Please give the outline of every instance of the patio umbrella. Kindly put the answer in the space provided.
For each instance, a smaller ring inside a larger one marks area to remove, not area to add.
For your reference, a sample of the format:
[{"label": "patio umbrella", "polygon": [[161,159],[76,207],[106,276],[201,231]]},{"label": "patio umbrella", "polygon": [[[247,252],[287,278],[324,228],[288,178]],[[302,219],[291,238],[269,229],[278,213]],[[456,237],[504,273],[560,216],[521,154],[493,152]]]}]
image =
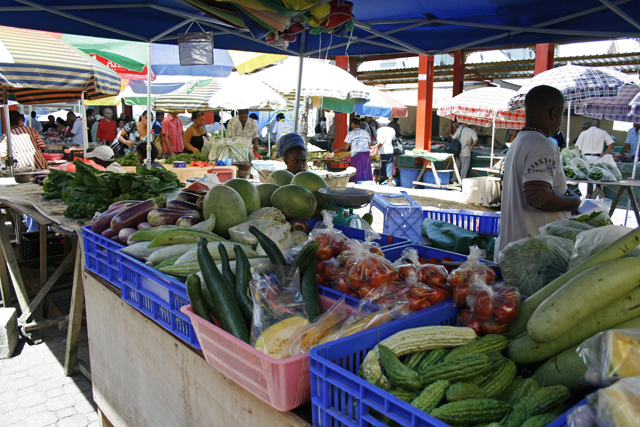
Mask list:
[{"label": "patio umbrella", "polygon": [[[117,94],[120,90],[120,76],[108,68],[77,49],[42,32],[0,26],[0,75],[1,99],[5,106],[6,129],[10,129],[7,100],[12,95],[20,104],[38,104],[67,102],[88,99],[98,99]],[[7,130],[7,151],[11,174],[13,175],[11,140],[11,132]],[[83,146],[87,149],[87,141],[85,132]],[[83,113],[83,128],[86,128],[86,118]]]},{"label": "patio umbrella", "polygon": [[208,108],[218,110],[272,110],[282,108],[286,108],[286,100],[274,90],[258,79],[254,76],[248,75],[241,75],[237,73],[233,73],[228,77],[223,79],[219,79],[220,90],[216,91],[208,101]]},{"label": "patio umbrella", "polygon": [[523,108],[526,94],[534,87],[544,85],[555,87],[563,93],[569,111],[567,123],[567,141],[570,141],[570,119],[571,103],[589,98],[600,97],[610,97],[617,96],[620,88],[626,84],[634,84],[633,77],[611,68],[605,67],[586,67],[569,64],[568,65],[551,69],[537,75],[519,89],[517,93],[509,102],[509,109],[514,110]]},{"label": "patio umbrella", "polygon": [[181,89],[173,93],[158,96],[153,103],[155,111],[173,113],[180,113],[198,111],[210,111],[213,109],[209,107],[208,101],[220,87],[219,81],[215,78],[206,79],[189,82]]},{"label": "patio umbrella", "polygon": [[362,116],[383,117],[408,117],[408,108],[387,94],[374,88],[371,88],[370,97],[369,99],[362,103],[356,103],[355,108],[355,113]]},{"label": "patio umbrella", "polygon": [[492,126],[491,155],[490,160],[493,164],[495,131],[496,128],[507,129],[519,129],[524,125],[525,121],[524,109],[509,111],[509,102],[517,92],[513,90],[499,87],[485,87],[464,92],[443,103],[437,111],[438,116],[444,117],[464,123],[487,127]]}]

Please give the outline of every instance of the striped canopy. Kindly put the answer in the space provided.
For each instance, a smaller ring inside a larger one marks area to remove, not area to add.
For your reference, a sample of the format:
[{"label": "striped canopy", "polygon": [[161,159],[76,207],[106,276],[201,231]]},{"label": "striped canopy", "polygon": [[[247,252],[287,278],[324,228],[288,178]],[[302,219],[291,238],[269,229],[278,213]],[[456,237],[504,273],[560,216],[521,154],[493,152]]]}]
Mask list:
[{"label": "striped canopy", "polygon": [[363,103],[355,103],[355,113],[362,116],[383,117],[408,117],[408,108],[387,94],[371,87],[370,98]]},{"label": "striped canopy", "polygon": [[[85,91],[85,99],[96,99],[117,95],[120,90],[120,78],[117,73],[75,48],[42,32],[0,26],[0,85],[21,104],[38,104],[77,101]],[[1,92],[0,99],[6,103]]]},{"label": "striped canopy", "polygon": [[510,111],[508,107],[509,101],[516,93],[514,90],[498,87],[485,87],[464,92],[443,103],[437,111],[438,116],[444,117],[464,123],[486,127],[492,126],[495,118],[495,128],[510,129],[519,129],[524,125],[525,119],[524,110]]},{"label": "striped canopy", "polygon": [[640,93],[639,93],[631,100],[630,104],[632,108],[631,113],[632,115],[636,115],[640,116]]},{"label": "striped canopy", "polygon": [[524,107],[524,100],[527,93],[536,86],[545,85],[555,87],[563,93],[566,102],[578,101],[589,98],[600,97],[612,97],[617,96],[620,88],[626,84],[634,84],[633,77],[611,68],[605,67],[586,67],[569,64],[568,65],[551,69],[535,76],[526,84],[519,89],[517,93],[509,102],[509,109],[516,110]]},{"label": "striped canopy", "polygon": [[631,122],[640,123],[640,115],[635,115],[631,114],[633,107],[631,104],[634,98],[640,99],[640,86],[632,85],[621,86],[618,96],[602,98],[589,98],[579,102],[575,108],[576,115],[578,114],[599,119],[603,117],[608,120]]},{"label": "striped canopy", "polygon": [[153,109],[159,112],[178,113],[200,111],[208,111],[212,110],[209,106],[208,101],[221,87],[216,77],[202,80],[189,82],[180,90],[174,93],[159,96],[155,99]]}]

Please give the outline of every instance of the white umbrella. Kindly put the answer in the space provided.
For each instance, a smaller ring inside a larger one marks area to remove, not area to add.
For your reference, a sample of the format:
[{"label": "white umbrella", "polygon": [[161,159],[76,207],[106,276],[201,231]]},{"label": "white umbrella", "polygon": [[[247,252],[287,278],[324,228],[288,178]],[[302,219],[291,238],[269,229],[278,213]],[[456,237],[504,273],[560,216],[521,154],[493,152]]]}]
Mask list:
[{"label": "white umbrella", "polygon": [[233,73],[228,77],[223,79],[219,79],[220,89],[211,96],[208,101],[208,105],[210,109],[219,110],[272,110],[282,108],[286,108],[286,100],[274,90],[258,79],[254,76],[248,75],[241,75],[237,73]]}]

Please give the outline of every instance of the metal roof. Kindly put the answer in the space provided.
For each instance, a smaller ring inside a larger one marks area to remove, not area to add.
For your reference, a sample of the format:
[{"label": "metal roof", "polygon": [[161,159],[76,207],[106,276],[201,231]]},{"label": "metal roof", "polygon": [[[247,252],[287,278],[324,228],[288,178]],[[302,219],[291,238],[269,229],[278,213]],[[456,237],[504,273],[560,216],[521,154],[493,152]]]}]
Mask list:
[{"label": "metal roof", "polygon": [[[491,81],[497,79],[509,79],[532,78],[534,74],[534,59],[512,61],[465,64],[465,81]],[[640,53],[626,53],[622,54],[615,54],[557,58],[553,61],[555,67],[563,66],[570,62],[575,65],[599,67],[606,66],[629,74],[638,73],[640,69]],[[418,82],[418,68],[406,68],[404,69],[392,69],[362,72],[358,72],[358,79],[369,85],[409,84]],[[434,82],[451,82],[453,78],[453,65],[440,65],[435,67]]]}]

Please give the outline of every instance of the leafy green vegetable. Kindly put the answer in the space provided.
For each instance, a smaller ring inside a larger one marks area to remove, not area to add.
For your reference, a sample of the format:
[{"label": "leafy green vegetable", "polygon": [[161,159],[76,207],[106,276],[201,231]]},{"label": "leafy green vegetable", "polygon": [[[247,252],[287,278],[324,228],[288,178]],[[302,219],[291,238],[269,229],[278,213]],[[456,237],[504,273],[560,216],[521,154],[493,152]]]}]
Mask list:
[{"label": "leafy green vegetable", "polygon": [[184,161],[188,163],[200,161],[204,161],[205,162],[209,160],[204,154],[200,153],[182,153],[165,159],[164,164],[170,164],[176,161]]},{"label": "leafy green vegetable", "polygon": [[111,201],[101,202],[95,202],[89,203],[72,201],[67,203],[68,207],[64,212],[65,217],[78,219],[79,218],[91,218],[97,212],[103,212],[108,209]]},{"label": "leafy green vegetable", "polygon": [[121,158],[117,159],[118,163],[122,166],[136,166],[140,164],[138,160],[137,153],[132,152],[127,154]]},{"label": "leafy green vegetable", "polygon": [[567,178],[571,179],[575,178],[577,174],[573,167],[571,166],[564,166],[564,171]]},{"label": "leafy green vegetable", "polygon": [[569,220],[588,224],[594,227],[600,227],[613,224],[607,213],[603,211],[595,211],[590,214],[585,214],[578,217],[569,218]]}]

